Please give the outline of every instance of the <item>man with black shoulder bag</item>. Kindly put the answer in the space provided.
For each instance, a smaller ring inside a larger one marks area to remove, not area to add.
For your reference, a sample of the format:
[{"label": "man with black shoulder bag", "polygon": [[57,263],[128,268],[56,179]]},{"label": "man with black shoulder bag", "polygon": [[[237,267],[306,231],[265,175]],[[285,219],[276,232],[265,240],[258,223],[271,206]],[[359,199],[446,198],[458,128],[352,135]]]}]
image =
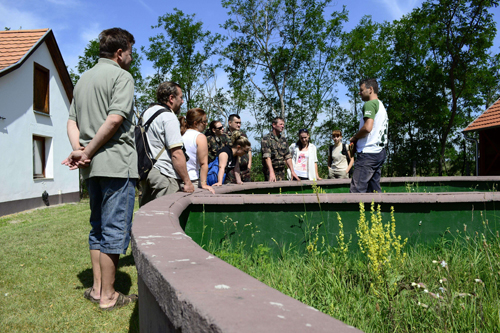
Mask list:
[{"label": "man with black shoulder bag", "polygon": [[[150,201],[167,194],[175,193],[180,190],[187,192],[194,192],[194,186],[190,180],[187,170],[182,138],[180,131],[180,125],[177,117],[183,102],[181,88],[176,82],[162,82],[157,89],[157,99],[158,103],[152,105],[143,113],[142,118],[143,123],[146,124],[150,118],[156,114],[156,118],[149,125],[146,132],[145,132],[149,146],[151,157],[156,157],[156,161],[144,180],[140,182],[142,190],[142,195],[139,204],[142,206]],[[157,114],[158,110],[166,109],[166,110]],[[180,186],[184,183],[183,187]]]}]

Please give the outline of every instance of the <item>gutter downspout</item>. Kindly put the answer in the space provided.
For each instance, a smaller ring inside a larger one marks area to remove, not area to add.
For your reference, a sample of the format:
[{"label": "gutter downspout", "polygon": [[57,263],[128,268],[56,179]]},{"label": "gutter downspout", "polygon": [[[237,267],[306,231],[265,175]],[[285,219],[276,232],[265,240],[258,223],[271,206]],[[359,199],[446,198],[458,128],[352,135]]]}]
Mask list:
[{"label": "gutter downspout", "polygon": [[480,175],[479,174],[479,170],[478,153],[478,140],[473,138],[468,137],[466,132],[463,132],[464,138],[469,141],[474,142],[476,147],[475,155],[476,167],[476,176]]}]

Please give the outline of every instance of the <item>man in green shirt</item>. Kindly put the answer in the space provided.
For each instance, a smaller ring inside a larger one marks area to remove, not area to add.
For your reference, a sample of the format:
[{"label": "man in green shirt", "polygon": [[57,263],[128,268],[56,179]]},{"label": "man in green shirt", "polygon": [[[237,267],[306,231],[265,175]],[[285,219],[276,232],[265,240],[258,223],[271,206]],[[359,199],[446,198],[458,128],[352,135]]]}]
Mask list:
[{"label": "man in green shirt", "polygon": [[134,80],[128,71],[132,60],[132,46],[135,41],[133,36],[125,30],[118,28],[103,30],[99,35],[100,49],[100,59],[94,67],[82,75],[75,87],[67,125],[68,136],[73,149],[69,157],[62,162],[73,170],[79,168],[86,183],[89,194],[91,211],[90,222],[92,228],[89,235],[89,245],[93,274],[93,286],[84,292],[84,297],[93,302],[99,303],[101,310],[112,310],[137,301],[137,295],[124,295],[114,289],[115,276],[120,254],[125,254],[129,244],[135,196],[135,186],[138,175],[134,136],[133,111]]},{"label": "man in green shirt", "polygon": [[356,146],[357,158],[354,165],[354,169],[350,189],[350,193],[364,193],[381,192],[380,181],[382,166],[386,158],[386,151],[388,127],[388,118],[386,110],[382,102],[378,98],[378,82],[374,79],[368,79],[360,82],[360,95],[362,100],[366,102],[363,106],[363,118],[360,123],[359,130],[349,141]]}]

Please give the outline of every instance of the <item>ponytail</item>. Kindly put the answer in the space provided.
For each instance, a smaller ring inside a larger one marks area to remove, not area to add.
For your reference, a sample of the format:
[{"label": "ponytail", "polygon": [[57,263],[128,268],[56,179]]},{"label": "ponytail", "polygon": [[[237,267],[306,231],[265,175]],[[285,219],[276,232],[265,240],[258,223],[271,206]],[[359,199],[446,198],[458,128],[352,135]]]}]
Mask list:
[{"label": "ponytail", "polygon": [[242,135],[243,134],[239,131],[234,131],[231,136],[232,147],[240,146],[243,147],[251,146],[251,144],[247,137]]},{"label": "ponytail", "polygon": [[184,134],[187,130],[187,122],[185,117],[184,116],[180,116],[178,119],[180,124],[180,127],[181,135],[185,135]]}]

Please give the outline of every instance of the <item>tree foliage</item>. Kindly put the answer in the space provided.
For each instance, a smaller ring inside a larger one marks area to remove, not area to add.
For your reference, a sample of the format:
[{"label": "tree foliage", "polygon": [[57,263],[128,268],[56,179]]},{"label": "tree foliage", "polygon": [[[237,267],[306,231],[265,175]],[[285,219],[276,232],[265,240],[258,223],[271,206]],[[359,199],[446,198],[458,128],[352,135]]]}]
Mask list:
[{"label": "tree foliage", "polygon": [[[244,95],[254,103],[265,104],[256,114],[257,123],[267,123],[276,116],[282,116],[293,129],[300,127],[311,127],[318,119],[319,114],[334,100],[333,94],[336,81],[336,59],[340,42],[340,36],[343,22],[347,21],[347,14],[344,10],[340,12],[333,12],[329,20],[325,19],[324,13],[331,0],[318,1],[314,0],[274,0],[270,1],[254,0],[223,0],[223,6],[228,9],[230,18],[222,26],[231,33],[231,40],[224,53],[229,62],[226,68],[230,80],[229,84],[240,96]],[[258,91],[259,97],[250,99],[252,89]]]},{"label": "tree foliage", "polygon": [[[272,117],[281,116],[286,120],[288,138],[295,142],[298,128],[311,129],[311,138],[320,151],[320,165],[326,159],[331,130],[341,128],[345,141],[357,131],[360,117],[359,81],[364,78],[377,78],[381,87],[379,97],[386,107],[389,117],[389,131],[388,158],[382,173],[391,176],[417,175],[469,174],[469,165],[474,168],[472,144],[464,140],[461,130],[500,97],[500,55],[491,51],[496,31],[491,9],[498,6],[499,0],[427,0],[419,7],[396,21],[379,23],[366,15],[352,31],[343,31],[348,14],[343,7],[340,11],[331,10],[332,0],[223,0],[222,5],[229,13],[222,26],[228,33],[229,39],[204,29],[201,22],[177,9],[160,17],[152,28],[160,32],[149,38],[149,45],[140,49],[152,64],[155,73],[143,81],[139,70],[141,58],[134,49],[134,62],[131,71],[136,81],[137,104],[141,108],[156,99],[155,92],[159,83],[169,80],[176,81],[182,86],[187,108],[202,107],[208,112],[209,119],[226,119],[230,113],[249,113],[255,120],[244,125],[247,132],[252,132],[257,141],[269,131]],[[92,40],[85,50],[72,77],[75,81],[98,61],[98,40]],[[336,89],[340,82],[347,87],[348,105],[340,105]],[[227,85],[217,81],[222,68],[227,76]]]},{"label": "tree foliage", "polygon": [[343,37],[344,52],[342,80],[348,86],[355,113],[358,109],[355,93],[360,78],[377,77],[382,87],[379,97],[385,104],[389,115],[389,135],[388,158],[385,173],[391,175],[423,174],[427,175],[463,173],[473,154],[466,155],[467,144],[460,133],[494,98],[498,93],[497,58],[489,53],[496,30],[490,9],[498,5],[498,1],[484,0],[428,0],[409,14],[394,22],[381,24],[374,23],[368,18],[363,18],[358,26]]},{"label": "tree foliage", "polygon": [[149,78],[149,86],[152,91],[163,81],[174,81],[182,86],[187,109],[195,107],[202,107],[203,95],[205,84],[212,79],[219,64],[209,62],[217,52],[224,38],[219,34],[213,34],[209,31],[204,29],[201,21],[194,22],[195,15],[188,15],[174,7],[174,12],[159,17],[157,25],[151,27],[155,29],[161,29],[165,30],[149,38],[149,47],[141,47],[148,60],[152,62],[156,73]]}]

